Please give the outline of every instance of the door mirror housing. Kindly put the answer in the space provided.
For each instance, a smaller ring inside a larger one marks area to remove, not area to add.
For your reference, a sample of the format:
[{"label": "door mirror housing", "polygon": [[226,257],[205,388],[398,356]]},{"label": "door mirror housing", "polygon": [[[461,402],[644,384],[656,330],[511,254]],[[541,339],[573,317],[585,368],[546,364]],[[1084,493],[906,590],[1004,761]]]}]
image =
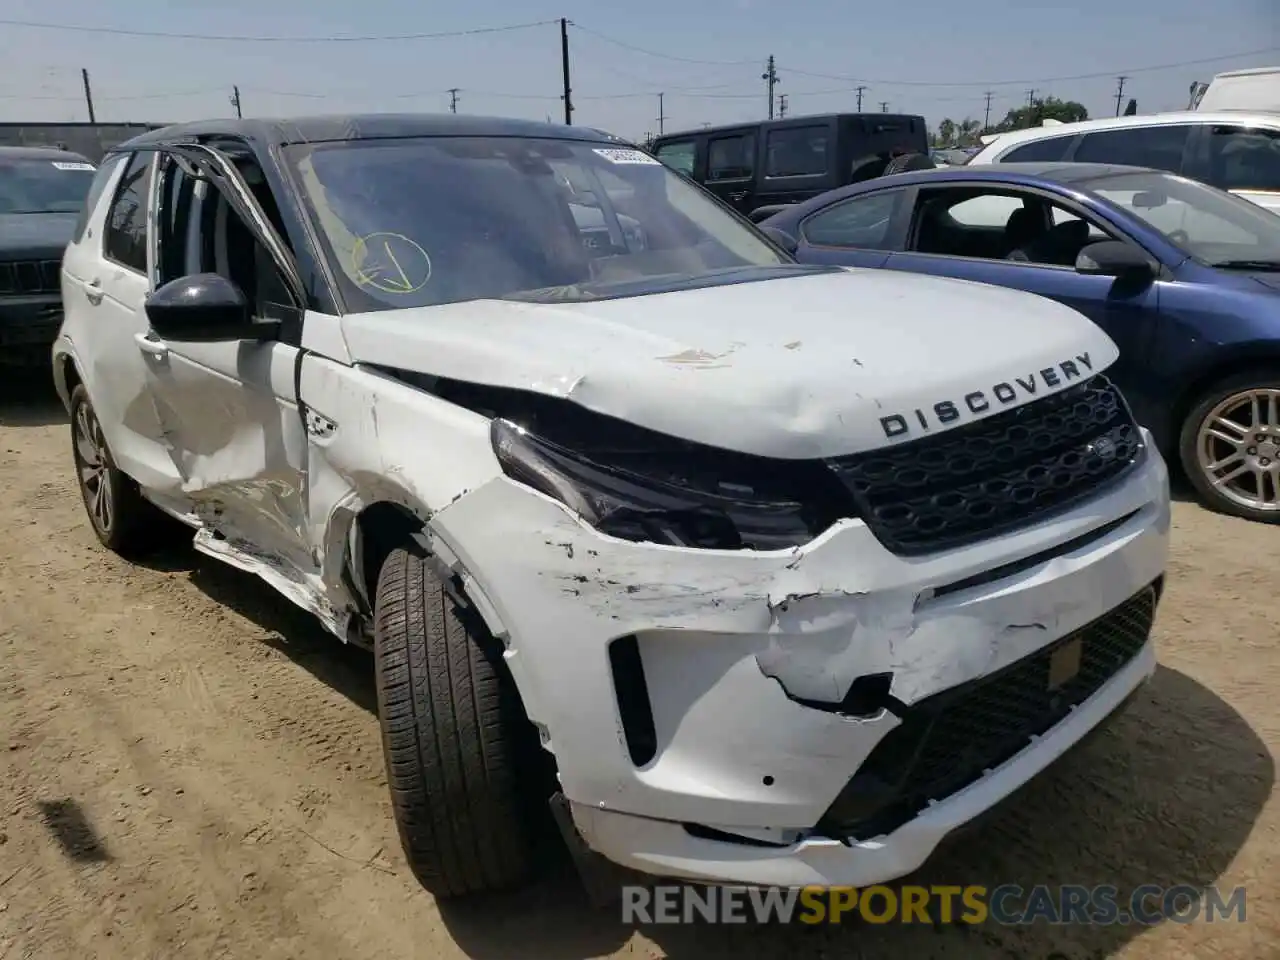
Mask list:
[{"label": "door mirror housing", "polygon": [[1158,273],[1158,267],[1148,255],[1132,245],[1119,241],[1107,240],[1089,244],[1080,251],[1075,266],[1077,272],[1085,275],[1106,276],[1129,279],[1151,279]]},{"label": "door mirror housing", "polygon": [[255,323],[249,302],[243,291],[232,281],[216,273],[202,273],[179,278],[162,285],[146,299],[145,310],[150,325],[163,340],[204,342],[270,338],[278,331],[278,323]]},{"label": "door mirror housing", "polygon": [[773,243],[781,248],[789,255],[795,256],[799,247],[799,241],[790,234],[776,227],[770,226],[761,226],[761,230]]}]

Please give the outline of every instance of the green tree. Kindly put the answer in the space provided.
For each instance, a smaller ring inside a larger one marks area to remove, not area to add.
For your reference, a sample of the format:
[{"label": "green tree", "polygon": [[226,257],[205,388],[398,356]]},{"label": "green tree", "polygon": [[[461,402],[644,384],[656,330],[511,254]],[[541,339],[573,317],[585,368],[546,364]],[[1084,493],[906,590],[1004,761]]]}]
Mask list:
[{"label": "green tree", "polygon": [[942,147],[950,146],[954,141],[956,130],[955,122],[948,118],[944,118],[939,124],[935,139],[935,145]]},{"label": "green tree", "polygon": [[1066,101],[1050,96],[1045,98],[1033,100],[1030,105],[1009,111],[1003,121],[992,129],[1000,132],[1036,126],[1040,126],[1045,119],[1052,119],[1067,123],[1088,120],[1087,110],[1081,103],[1074,101]]}]

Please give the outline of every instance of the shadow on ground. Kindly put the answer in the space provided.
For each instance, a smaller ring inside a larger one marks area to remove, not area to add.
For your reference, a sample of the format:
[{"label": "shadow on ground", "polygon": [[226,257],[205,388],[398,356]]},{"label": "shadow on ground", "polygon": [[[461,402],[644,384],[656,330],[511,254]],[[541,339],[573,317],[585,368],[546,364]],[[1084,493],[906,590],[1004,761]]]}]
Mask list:
[{"label": "shadow on ground", "polygon": [[56,392],[50,372],[43,370],[25,370],[11,371],[5,370],[0,379],[0,426],[43,426],[67,422],[67,415]]},{"label": "shadow on ground", "polygon": [[[908,882],[929,885],[1017,885],[1028,891],[1037,885],[1109,885],[1119,889],[1121,907],[1133,890],[1144,885],[1205,887],[1214,884],[1243,846],[1274,786],[1274,764],[1267,748],[1242,717],[1209,690],[1177,670],[1162,667],[1125,713],[967,832],[951,841]],[[436,904],[458,946],[474,960],[532,960],[597,957],[619,949],[638,931],[674,960],[706,960],[800,956],[830,958],[964,957],[1037,960],[1109,956],[1143,931],[1141,926],[962,925],[872,925],[851,921],[836,927],[737,925],[625,925],[619,907],[591,909],[563,853],[551,853],[544,879],[519,893],[469,902]],[[263,583],[210,559],[196,557],[190,577],[203,592],[261,625],[274,645],[317,678],[370,712],[377,712],[369,654],[342,645]]]}]

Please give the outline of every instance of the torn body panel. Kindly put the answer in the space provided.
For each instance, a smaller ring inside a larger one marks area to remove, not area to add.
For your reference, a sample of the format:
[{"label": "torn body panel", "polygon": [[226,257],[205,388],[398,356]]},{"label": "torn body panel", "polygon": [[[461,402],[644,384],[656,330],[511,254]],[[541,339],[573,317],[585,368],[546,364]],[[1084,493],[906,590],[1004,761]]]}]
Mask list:
[{"label": "torn body panel", "polygon": [[[1164,568],[1169,523],[1165,466],[1153,456],[1123,482],[1090,504],[1010,536],[928,558],[902,559],[886,551],[860,521],[844,521],[801,549],[785,551],[706,551],[624,542],[595,533],[557,503],[501,477],[432,515],[429,530],[477,580],[509,632],[507,658],[531,719],[550,732],[565,795],[576,805],[671,821],[777,829],[810,829],[873,748],[898,722],[889,710],[857,718],[803,704],[806,699],[838,704],[858,677],[891,673],[891,696],[905,704],[1005,667],[1093,620],[1160,576]],[[625,636],[637,638],[657,748],[638,768],[630,755],[606,648]],[[1004,578],[950,593],[940,588],[1069,541],[1097,526],[1098,516],[1132,518],[1090,543]]]}]

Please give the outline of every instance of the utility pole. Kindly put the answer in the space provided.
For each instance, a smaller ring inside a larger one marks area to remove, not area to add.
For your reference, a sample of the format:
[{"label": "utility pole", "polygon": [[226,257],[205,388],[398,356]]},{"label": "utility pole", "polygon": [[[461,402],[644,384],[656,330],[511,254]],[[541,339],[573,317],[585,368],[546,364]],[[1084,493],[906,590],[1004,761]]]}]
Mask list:
[{"label": "utility pole", "polygon": [[881,101],[880,104],[882,113],[887,113],[888,111],[889,101]]},{"label": "utility pole", "polygon": [[989,91],[985,95],[986,102],[984,126],[984,131],[990,128],[990,121],[991,107],[993,96],[993,92]]},{"label": "utility pole", "polygon": [[82,76],[84,91],[90,124],[96,122],[95,112],[92,98],[89,75],[87,69],[82,68]]},{"label": "utility pole", "polygon": [[774,119],[775,113],[775,88],[779,81],[776,70],[775,57],[771,54],[768,58],[766,71],[761,78],[767,81],[768,101],[768,119]]},{"label": "utility pole", "polygon": [[862,113],[863,98],[863,94],[867,87],[861,85],[856,88],[857,102],[857,112]]},{"label": "utility pole", "polygon": [[1028,107],[1034,106],[1034,103],[1036,91],[1035,89],[1028,90]]},{"label": "utility pole", "polygon": [[235,107],[237,117],[242,119],[242,112],[241,99],[238,85],[233,85],[233,95],[229,98],[229,102]]},{"label": "utility pole", "polygon": [[665,116],[664,105],[664,93],[660,92],[658,95],[658,113],[657,120],[659,137],[664,133]]},{"label": "utility pole", "polygon": [[1125,83],[1128,77],[1122,75],[1117,78],[1118,82],[1118,87],[1116,97],[1116,117],[1120,116],[1123,93]]},{"label": "utility pole", "polygon": [[787,112],[788,102],[788,98],[786,94],[782,94],[779,98],[779,119],[785,118]]},{"label": "utility pole", "polygon": [[449,88],[447,92],[450,94],[450,113],[457,114],[458,95],[460,91],[460,88]]},{"label": "utility pole", "polygon": [[560,18],[560,25],[562,61],[563,93],[562,98],[564,105],[564,123],[571,126],[573,109],[571,97],[569,45],[567,29],[568,22],[566,18]]}]

